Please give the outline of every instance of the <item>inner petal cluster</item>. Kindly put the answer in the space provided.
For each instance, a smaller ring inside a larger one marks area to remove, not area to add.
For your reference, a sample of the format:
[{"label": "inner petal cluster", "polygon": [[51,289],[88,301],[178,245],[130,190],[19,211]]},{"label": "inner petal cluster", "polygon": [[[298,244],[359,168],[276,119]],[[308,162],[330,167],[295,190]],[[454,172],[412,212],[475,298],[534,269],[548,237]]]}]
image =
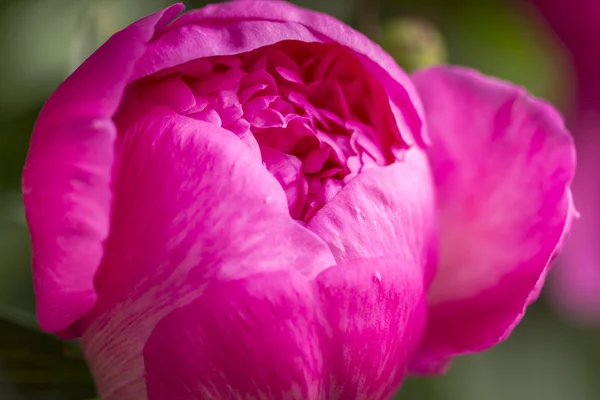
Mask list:
[{"label": "inner petal cluster", "polygon": [[279,182],[286,193],[290,215],[296,220],[307,221],[351,180],[365,168],[390,165],[400,156],[405,146],[389,106],[389,100],[385,90],[350,51],[337,44],[310,43],[286,41],[239,55],[199,59],[135,82],[126,95],[117,123],[125,121],[132,114],[158,105],[167,107],[183,115],[218,125],[239,137],[256,155]]}]

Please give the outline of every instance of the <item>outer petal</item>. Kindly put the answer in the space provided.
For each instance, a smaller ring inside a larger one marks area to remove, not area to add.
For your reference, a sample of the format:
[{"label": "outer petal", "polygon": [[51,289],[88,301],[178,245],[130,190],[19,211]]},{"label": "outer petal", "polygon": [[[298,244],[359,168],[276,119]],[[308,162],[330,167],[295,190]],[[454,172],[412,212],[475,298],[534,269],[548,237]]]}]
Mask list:
[{"label": "outer petal", "polygon": [[153,327],[164,315],[197,299],[211,280],[241,279],[246,276],[287,268],[294,268],[308,279],[335,262],[327,246],[313,234],[291,219],[288,213],[286,197],[281,187],[256,158],[248,147],[233,134],[215,125],[176,115],[156,113],[132,126],[118,143],[118,154],[127,155],[121,161],[117,170],[113,225],[106,245],[105,256],[96,278],[98,300],[94,309],[82,319],[84,352],[91,365],[98,389],[103,399],[138,400],[145,397],[142,349]]},{"label": "outer petal", "polygon": [[426,142],[422,128],[422,107],[410,80],[390,56],[377,45],[366,37],[330,16],[298,7],[285,1],[270,1],[256,0],[239,2],[235,1],[209,5],[200,9],[186,13],[173,24],[170,29],[153,43],[148,52],[138,65],[136,76],[139,77],[201,57],[237,54],[286,40],[294,40],[306,42],[336,42],[351,49],[361,60],[367,69],[386,89],[391,99],[391,107],[403,138],[410,144],[415,141],[419,144]]},{"label": "outer petal", "polygon": [[575,158],[572,141],[559,116],[549,105],[527,95],[523,90],[465,69],[440,67],[417,72],[413,77],[424,103],[433,144],[429,154],[437,185],[441,220],[441,245],[438,272],[427,296],[430,308],[427,333],[414,367],[420,373],[442,368],[445,361],[453,355],[485,349],[504,339],[524,314],[525,308],[537,296],[551,259],[556,251],[566,226],[574,214],[568,187],[574,174]]},{"label": "outer petal", "polygon": [[[292,271],[280,271],[228,282],[214,282],[196,301],[169,314],[157,326],[144,349],[149,399],[177,398],[183,400],[206,399],[240,399],[245,398],[305,400],[335,400],[354,399],[377,400],[390,398],[401,382],[409,356],[420,338],[423,326],[425,308],[420,267],[406,262],[401,269],[387,260],[369,260],[325,270],[312,282]],[[165,343],[174,343],[166,352]]]},{"label": "outer petal", "polygon": [[209,285],[200,298],[188,305],[174,311],[159,322],[144,349],[148,400],[176,399],[189,400],[212,399],[216,400],[261,399],[317,400],[323,383],[323,357],[320,339],[318,307],[310,282],[304,276],[289,270],[254,276],[234,281],[218,281]]},{"label": "outer petal", "polygon": [[404,376],[409,359],[421,338],[425,320],[425,301],[421,265],[410,260],[394,258],[382,258],[365,260],[331,268],[322,272],[316,282],[324,313],[324,346],[326,364],[325,399],[334,400],[356,399],[363,400],[389,400],[397,390]]},{"label": "outer petal", "polygon": [[307,227],[325,241],[331,249],[338,263],[342,263],[367,258],[390,257],[398,256],[400,260],[408,260],[419,264],[423,270],[427,283],[432,277],[437,259],[437,224],[434,200],[435,196],[431,173],[425,154],[418,147],[406,151],[404,161],[386,167],[365,170],[346,185],[338,195],[327,204],[308,222]]},{"label": "outer petal", "polygon": [[26,213],[32,237],[34,270],[39,322],[44,331],[57,331],[67,328],[94,305],[93,277],[102,257],[102,244],[108,233],[111,196],[110,186],[116,130],[111,120],[136,63],[143,53],[149,40],[183,8],[180,4],[146,17],[116,34],[88,59],[58,88],[45,105],[32,136],[29,154],[23,174],[23,190]]}]

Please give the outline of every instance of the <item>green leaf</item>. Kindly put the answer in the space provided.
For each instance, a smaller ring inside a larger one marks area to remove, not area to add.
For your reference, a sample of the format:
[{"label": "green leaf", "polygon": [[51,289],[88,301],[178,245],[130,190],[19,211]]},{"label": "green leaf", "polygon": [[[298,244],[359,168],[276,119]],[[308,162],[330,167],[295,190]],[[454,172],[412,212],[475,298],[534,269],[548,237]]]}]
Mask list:
[{"label": "green leaf", "polygon": [[[12,319],[0,317],[0,399],[19,400],[23,399],[34,400],[50,399],[71,400],[89,399],[95,396],[93,381],[88,370],[77,344],[63,342],[32,327],[34,321],[20,313],[8,311]],[[8,313],[5,308],[0,313]]]}]

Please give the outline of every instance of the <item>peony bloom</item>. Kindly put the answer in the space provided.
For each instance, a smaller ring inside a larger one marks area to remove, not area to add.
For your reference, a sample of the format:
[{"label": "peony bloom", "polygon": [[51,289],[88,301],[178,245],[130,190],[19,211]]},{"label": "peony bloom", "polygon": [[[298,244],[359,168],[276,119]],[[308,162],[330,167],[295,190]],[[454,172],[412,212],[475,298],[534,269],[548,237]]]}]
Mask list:
[{"label": "peony bloom", "polygon": [[103,400],[174,399],[389,399],[407,372],[437,372],[455,355],[488,348],[506,337],[538,293],[574,213],[568,188],[575,164],[572,142],[557,112],[514,86],[462,68],[436,67],[409,77],[377,45],[333,18],[279,1],[239,1],[209,6],[176,17],[184,7],[176,5],[142,19],[112,37],[54,92],[38,118],[24,172],[23,190],[34,253],[33,262],[40,326],[64,337],[80,337]]},{"label": "peony bloom", "polygon": [[598,244],[600,237],[600,164],[597,156],[600,151],[600,65],[600,50],[589,45],[591,39],[600,37],[600,3],[596,0],[572,0],[567,8],[562,0],[532,0],[570,53],[573,70],[576,76],[575,89],[575,103],[569,119],[569,124],[573,132],[579,156],[579,168],[573,186],[579,209],[584,217],[581,223],[577,224],[567,245],[555,273],[551,292],[556,303],[570,316],[584,322],[600,324],[600,248]]}]

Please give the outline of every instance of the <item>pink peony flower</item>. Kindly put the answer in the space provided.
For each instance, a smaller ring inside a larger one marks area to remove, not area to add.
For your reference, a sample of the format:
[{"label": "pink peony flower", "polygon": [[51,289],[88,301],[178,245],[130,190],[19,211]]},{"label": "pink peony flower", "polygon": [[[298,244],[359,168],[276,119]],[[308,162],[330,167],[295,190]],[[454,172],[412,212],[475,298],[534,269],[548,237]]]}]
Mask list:
[{"label": "pink peony flower", "polygon": [[590,40],[600,37],[600,3],[596,0],[572,0],[566,8],[564,2],[559,0],[532,0],[570,53],[570,59],[575,75],[575,102],[568,122],[573,132],[579,156],[579,165],[578,172],[573,184],[573,191],[578,200],[578,207],[584,218],[574,229],[553,277],[551,295],[562,310],[569,316],[585,323],[600,324],[600,248],[597,244],[600,240],[600,179],[598,174],[600,163],[597,156],[600,151],[600,64],[600,50],[590,45]]},{"label": "pink peony flower", "polygon": [[462,68],[441,67],[422,71],[410,78],[378,46],[335,19],[282,2],[240,1],[209,6],[180,15],[179,4],[145,18],[114,35],[59,87],[46,104],[36,124],[25,169],[23,189],[34,253],[33,262],[40,326],[65,337],[80,337],[102,399],[388,399],[394,394],[406,372],[437,372],[455,355],[481,350],[504,340],[537,295],[574,213],[568,189],[575,163],[571,139],[556,111],[518,88]]}]

